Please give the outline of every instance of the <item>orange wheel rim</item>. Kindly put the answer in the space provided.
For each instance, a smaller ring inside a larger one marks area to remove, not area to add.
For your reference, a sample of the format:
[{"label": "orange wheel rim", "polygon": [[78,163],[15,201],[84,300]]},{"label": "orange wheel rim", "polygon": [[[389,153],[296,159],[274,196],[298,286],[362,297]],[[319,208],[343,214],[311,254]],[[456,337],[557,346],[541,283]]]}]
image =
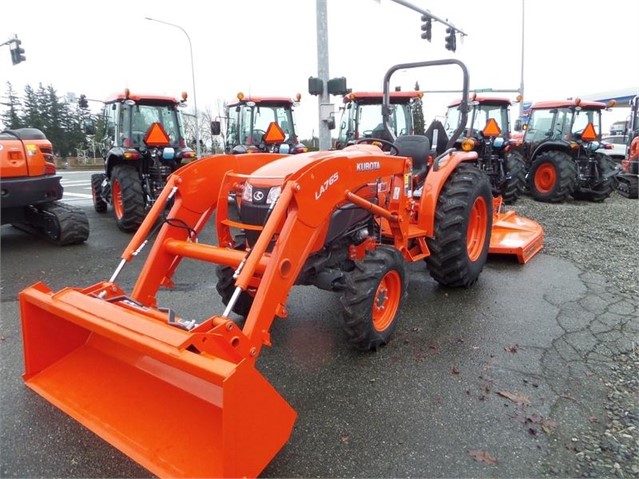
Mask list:
[{"label": "orange wheel rim", "polygon": [[486,200],[482,197],[478,197],[473,204],[470,213],[469,223],[467,233],[467,249],[468,255],[471,261],[476,261],[480,256],[484,248],[488,224],[488,209]]},{"label": "orange wheel rim", "polygon": [[550,192],[554,187],[556,183],[557,179],[557,173],[553,165],[549,163],[544,163],[536,170],[534,178],[534,183],[536,188],[539,192],[546,193]]},{"label": "orange wheel rim", "polygon": [[393,320],[397,311],[401,297],[401,277],[397,271],[390,271],[382,278],[374,295],[372,316],[374,329],[378,331],[383,331],[389,327]]},{"label": "orange wheel rim", "polygon": [[112,188],[113,207],[117,218],[120,219],[124,216],[124,209],[122,197],[122,191],[121,186],[118,181],[113,181]]}]

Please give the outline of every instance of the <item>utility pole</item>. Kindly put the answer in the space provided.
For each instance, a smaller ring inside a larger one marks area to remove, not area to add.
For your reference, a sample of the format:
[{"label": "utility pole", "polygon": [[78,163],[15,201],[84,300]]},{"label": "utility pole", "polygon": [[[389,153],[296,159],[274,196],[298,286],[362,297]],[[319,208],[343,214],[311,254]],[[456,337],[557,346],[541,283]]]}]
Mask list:
[{"label": "utility pole", "polygon": [[317,45],[318,69],[318,78],[322,80],[323,87],[322,93],[318,95],[318,108],[319,112],[318,116],[319,122],[319,150],[328,150],[331,146],[331,137],[330,130],[328,126],[328,110],[332,108],[330,104],[329,95],[327,86],[329,78],[328,32],[327,7],[327,0],[316,0]]},{"label": "utility pole", "polygon": [[524,39],[525,19],[525,9],[524,5],[526,1],[522,0],[522,6],[521,29],[521,64],[520,87],[519,92],[521,96],[521,99],[519,103],[519,114],[520,118],[523,114],[524,92],[524,55],[525,51],[524,49],[525,43]]}]

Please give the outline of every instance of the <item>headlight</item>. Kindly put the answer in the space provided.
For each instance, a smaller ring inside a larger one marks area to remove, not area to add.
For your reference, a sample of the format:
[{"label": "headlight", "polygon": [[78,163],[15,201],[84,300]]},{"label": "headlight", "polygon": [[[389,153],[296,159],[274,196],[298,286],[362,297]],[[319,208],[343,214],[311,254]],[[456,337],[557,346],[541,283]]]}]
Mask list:
[{"label": "headlight", "polygon": [[253,188],[252,190],[252,185],[248,183],[245,183],[243,192],[242,197],[242,201],[248,202],[252,202],[252,194]]},{"label": "headlight", "polygon": [[279,197],[281,193],[281,187],[280,186],[271,188],[269,192],[267,197],[266,204],[272,204],[276,202]]}]

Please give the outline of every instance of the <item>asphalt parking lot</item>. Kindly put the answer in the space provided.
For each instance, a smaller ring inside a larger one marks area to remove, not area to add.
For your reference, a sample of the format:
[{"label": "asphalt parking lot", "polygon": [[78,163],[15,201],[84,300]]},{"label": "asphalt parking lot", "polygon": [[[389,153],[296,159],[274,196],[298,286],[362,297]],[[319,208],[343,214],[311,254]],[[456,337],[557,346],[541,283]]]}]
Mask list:
[{"label": "asphalt parking lot", "polygon": [[[266,477],[562,477],[587,476],[580,454],[582,437],[594,434],[604,436],[609,429],[610,380],[620,355],[636,359],[639,302],[636,293],[620,287],[615,279],[562,253],[564,246],[550,236],[551,254],[546,249],[524,266],[504,258],[491,258],[474,288],[459,290],[443,288],[430,278],[424,264],[411,264],[407,299],[393,341],[375,353],[359,353],[349,346],[340,327],[341,307],[337,295],[307,287],[295,287],[288,300],[289,317],[272,325],[272,347],[263,349],[257,367],[299,414],[291,438],[262,474]],[[2,226],[1,273],[0,377],[1,477],[151,477],[146,471],[25,387],[20,377],[23,369],[17,293],[38,280],[55,290],[68,286],[86,286],[110,277],[130,236],[118,231],[112,218],[96,214],[85,197],[75,196],[90,217],[91,236],[86,244],[59,249],[7,226]],[[175,289],[160,292],[159,299],[195,317],[206,317],[224,309],[215,291],[215,275],[210,266],[188,262],[177,271]],[[124,269],[119,281],[125,290],[131,290],[140,261]],[[637,444],[637,429],[624,431]],[[622,467],[632,478],[631,460]],[[612,206],[620,199],[606,200]]]}]

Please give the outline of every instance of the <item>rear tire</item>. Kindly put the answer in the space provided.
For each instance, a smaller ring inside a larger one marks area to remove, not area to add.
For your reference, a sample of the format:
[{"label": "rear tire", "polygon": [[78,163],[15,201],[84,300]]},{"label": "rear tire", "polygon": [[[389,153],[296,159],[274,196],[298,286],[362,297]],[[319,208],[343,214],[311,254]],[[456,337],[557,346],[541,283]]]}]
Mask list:
[{"label": "rear tire", "polygon": [[344,328],[348,337],[348,341],[360,350],[376,350],[381,346],[387,344],[396,327],[399,309],[407,288],[404,260],[401,254],[393,248],[381,246],[375,250],[369,251],[362,260],[355,263],[355,269],[347,274],[345,278],[346,289],[341,299],[344,310]]},{"label": "rear tire", "polygon": [[523,156],[518,152],[512,152],[505,157],[505,173],[510,177],[501,186],[500,194],[501,194],[504,204],[513,205],[523,193],[525,189],[525,162]]},{"label": "rear tire", "polygon": [[536,201],[557,203],[565,201],[575,190],[577,182],[577,167],[573,159],[566,153],[562,151],[547,151],[540,154],[532,163],[529,173],[529,188],[531,195]]},{"label": "rear tire", "polygon": [[436,208],[434,238],[426,240],[431,254],[426,260],[431,277],[441,284],[450,287],[468,287],[475,283],[486,263],[491,235],[493,214],[492,209],[492,194],[489,180],[484,172],[469,164],[462,163],[451,174],[443,188]]},{"label": "rear tire", "polygon": [[[602,202],[607,198],[608,198],[615,188],[615,176],[610,176],[594,187],[586,186],[590,190],[586,191],[580,191],[579,185],[572,195],[576,200],[583,200],[595,202]],[[615,168],[613,160],[609,159],[606,155],[601,154],[597,154],[597,164],[598,174],[602,176],[610,175]]]},{"label": "rear tire", "polygon": [[96,212],[101,213],[105,213],[108,207],[107,203],[102,197],[102,184],[107,175],[101,173],[91,174],[91,186],[93,201],[94,208]]},{"label": "rear tire", "polygon": [[146,215],[144,194],[138,172],[135,167],[127,165],[116,165],[113,170],[111,180],[113,209],[117,225],[122,231],[129,232],[136,231],[143,221]]}]

